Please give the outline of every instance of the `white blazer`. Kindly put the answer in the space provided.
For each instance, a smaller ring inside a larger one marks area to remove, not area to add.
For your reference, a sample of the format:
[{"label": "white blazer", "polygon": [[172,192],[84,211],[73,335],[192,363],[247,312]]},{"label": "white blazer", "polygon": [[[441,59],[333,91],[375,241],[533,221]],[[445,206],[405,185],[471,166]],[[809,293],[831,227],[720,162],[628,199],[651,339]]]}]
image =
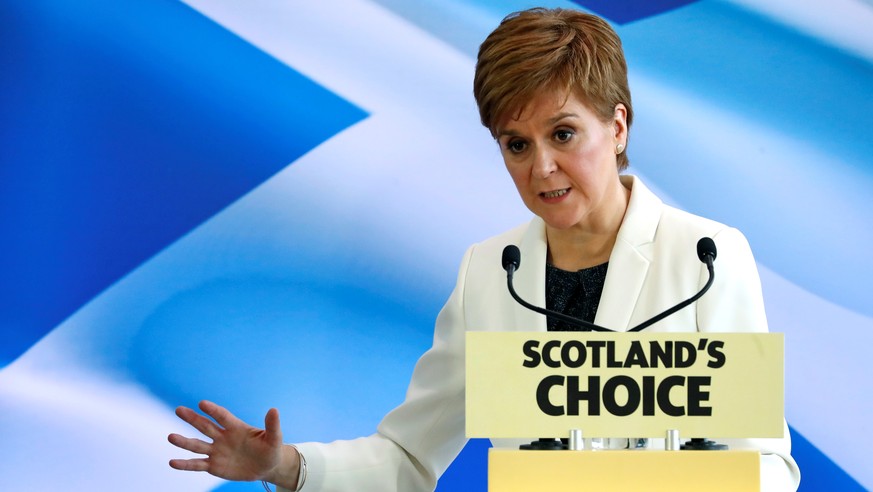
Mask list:
[{"label": "white blazer", "polygon": [[[547,250],[544,222],[536,217],[531,222],[470,247],[463,258],[456,287],[436,320],[433,346],[418,361],[404,402],[385,417],[374,435],[349,441],[298,444],[308,463],[308,477],[303,491],[343,491],[404,492],[433,490],[437,480],[465,445],[464,424],[465,383],[464,364],[465,332],[469,330],[546,331],[546,318],[519,305],[509,295],[501,259],[504,246],[515,243],[521,251],[521,263],[513,282],[520,296],[537,306],[545,306],[545,269]],[[621,176],[623,185],[631,190],[631,199],[612,252],[595,323],[614,330],[625,331],[696,293],[709,278],[705,265],[697,258],[696,243],[703,236],[711,237],[718,248],[713,287],[698,302],[647,328],[647,331],[765,332],[767,327],[759,276],[748,242],[738,230],[664,205],[637,177]],[[750,439],[725,441],[734,449],[761,449],[762,492],[796,491],[801,475],[791,455],[787,425],[784,439]],[[495,446],[517,447],[520,441],[492,440]],[[652,447],[663,447],[663,440],[653,440]]]}]

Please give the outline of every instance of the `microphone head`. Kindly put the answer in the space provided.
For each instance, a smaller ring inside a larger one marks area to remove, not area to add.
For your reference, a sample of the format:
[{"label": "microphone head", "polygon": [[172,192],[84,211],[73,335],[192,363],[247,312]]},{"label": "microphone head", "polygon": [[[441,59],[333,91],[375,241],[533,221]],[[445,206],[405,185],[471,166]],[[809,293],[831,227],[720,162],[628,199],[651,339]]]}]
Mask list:
[{"label": "microphone head", "polygon": [[512,266],[514,270],[518,270],[520,263],[520,251],[518,247],[510,244],[505,247],[502,254],[502,265],[505,271],[509,271],[510,266]]},{"label": "microphone head", "polygon": [[709,257],[713,261],[716,259],[717,253],[716,245],[712,239],[708,237],[703,237],[698,241],[697,246],[697,251],[698,257],[700,261],[706,263],[706,258]]}]

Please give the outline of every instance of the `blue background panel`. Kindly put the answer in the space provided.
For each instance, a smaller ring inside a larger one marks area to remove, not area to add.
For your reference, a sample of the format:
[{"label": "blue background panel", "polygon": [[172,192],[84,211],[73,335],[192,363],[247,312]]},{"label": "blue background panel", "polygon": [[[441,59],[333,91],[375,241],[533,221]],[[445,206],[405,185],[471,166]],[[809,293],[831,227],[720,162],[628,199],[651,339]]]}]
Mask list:
[{"label": "blue background panel", "polygon": [[171,1],[94,2],[12,1],[0,5],[0,65],[0,137],[2,141],[0,174],[0,209],[15,213],[0,213],[0,366],[7,364],[75,310],[132,269],[338,131],[364,118],[366,113],[274,59],[182,3]]},{"label": "blue background panel", "polygon": [[620,1],[610,0],[573,0],[579,5],[593,12],[618,24],[623,24],[663,13],[697,1],[698,0],[624,0]]}]

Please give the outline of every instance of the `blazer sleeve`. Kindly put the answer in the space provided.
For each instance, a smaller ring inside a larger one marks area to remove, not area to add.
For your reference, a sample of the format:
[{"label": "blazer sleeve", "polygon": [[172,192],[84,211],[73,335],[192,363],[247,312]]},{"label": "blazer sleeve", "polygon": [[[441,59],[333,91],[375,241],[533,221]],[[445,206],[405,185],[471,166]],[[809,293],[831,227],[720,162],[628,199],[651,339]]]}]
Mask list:
[{"label": "blazer sleeve", "polygon": [[465,253],[454,291],[438,315],[435,325],[433,345],[417,362],[404,402],[385,416],[374,435],[353,440],[335,441],[331,443],[302,443],[296,445],[307,461],[308,477],[302,490],[306,492],[322,491],[407,492],[434,490],[438,478],[458,455],[466,443],[464,428],[465,395],[465,341],[464,294],[467,272],[475,245]]},{"label": "blazer sleeve", "polygon": [[[732,228],[724,228],[714,236],[718,251],[715,263],[716,280],[710,291],[698,301],[697,321],[700,331],[721,332],[768,332],[768,327],[764,306],[762,289],[757,267],[748,242],[741,232]],[[766,492],[792,492],[797,490],[800,480],[800,470],[791,455],[791,443],[787,425],[784,425],[784,438],[735,439],[719,440],[729,445],[730,449],[752,449],[761,451],[761,491]],[[708,275],[703,268],[702,281]]]}]

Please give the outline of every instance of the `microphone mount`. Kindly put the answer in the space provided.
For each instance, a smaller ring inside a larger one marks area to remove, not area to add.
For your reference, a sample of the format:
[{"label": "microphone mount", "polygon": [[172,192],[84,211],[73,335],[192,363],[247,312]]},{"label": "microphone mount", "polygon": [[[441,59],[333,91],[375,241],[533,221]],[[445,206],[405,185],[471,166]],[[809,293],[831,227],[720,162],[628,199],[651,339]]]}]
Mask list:
[{"label": "microphone mount", "polygon": [[[554,311],[535,306],[522,299],[515,290],[513,284],[513,278],[514,274],[520,266],[521,257],[519,248],[514,245],[508,245],[503,249],[502,264],[507,273],[507,287],[514,300],[526,308],[538,313],[555,318],[570,324],[581,327],[585,331],[612,332],[616,331],[595,324]],[[707,292],[714,282],[714,261],[717,255],[717,251],[714,241],[708,237],[702,237],[697,244],[697,252],[699,260],[706,264],[709,276],[707,282],[697,294],[628,330],[628,332],[638,332],[671,315],[695,302]]]},{"label": "microphone mount", "polygon": [[512,297],[521,305],[533,311],[544,315],[553,317],[570,324],[581,327],[585,331],[613,332],[615,331],[577,318],[569,316],[559,312],[546,309],[535,306],[527,302],[520,297],[515,290],[513,284],[513,276],[515,272],[520,265],[520,252],[516,245],[509,245],[504,248],[502,262],[503,266],[507,273],[507,283],[508,289]]},{"label": "microphone mount", "polygon": [[717,255],[716,247],[713,240],[708,237],[702,237],[697,244],[697,248],[698,258],[705,263],[709,274],[708,279],[705,285],[698,293],[673,307],[628,330],[630,332],[638,332],[688,306],[696,301],[706,293],[712,285],[714,281],[714,261]]}]

